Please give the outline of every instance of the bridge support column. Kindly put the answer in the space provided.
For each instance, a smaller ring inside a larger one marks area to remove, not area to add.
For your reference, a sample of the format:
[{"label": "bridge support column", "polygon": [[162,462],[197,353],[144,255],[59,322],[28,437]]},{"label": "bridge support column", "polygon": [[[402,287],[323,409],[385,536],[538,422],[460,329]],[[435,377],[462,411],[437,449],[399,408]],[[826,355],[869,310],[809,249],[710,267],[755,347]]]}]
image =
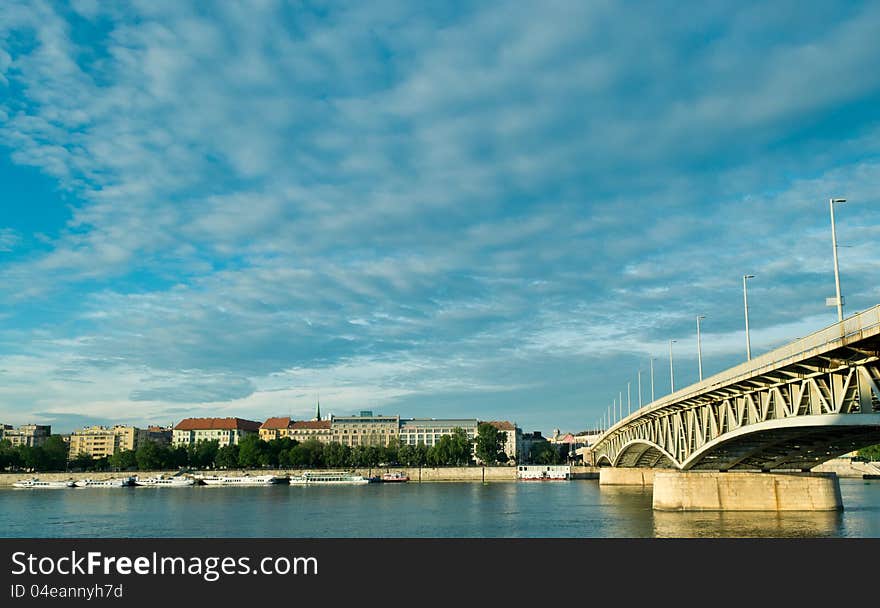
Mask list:
[{"label": "bridge support column", "polygon": [[653,484],[655,470],[647,468],[604,467],[600,467],[599,472],[599,485],[618,485],[641,486],[649,486]]},{"label": "bridge support column", "polygon": [[653,489],[653,508],[658,510],[687,511],[825,511],[843,510],[843,505],[837,476],[833,473],[785,473],[664,471],[655,472]]}]

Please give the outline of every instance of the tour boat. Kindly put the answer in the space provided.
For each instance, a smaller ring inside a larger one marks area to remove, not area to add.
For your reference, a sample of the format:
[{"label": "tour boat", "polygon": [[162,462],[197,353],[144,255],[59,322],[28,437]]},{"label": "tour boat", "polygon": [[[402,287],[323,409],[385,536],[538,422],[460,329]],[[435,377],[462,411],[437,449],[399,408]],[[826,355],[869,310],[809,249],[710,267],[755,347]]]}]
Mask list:
[{"label": "tour boat", "polygon": [[371,481],[363,476],[347,472],[331,471],[307,471],[298,476],[291,476],[288,482],[292,485],[334,485],[345,484],[349,485],[356,484],[366,484]]},{"label": "tour boat", "polygon": [[518,467],[517,474],[517,478],[521,481],[564,481],[571,479],[570,466],[558,465],[531,466],[525,465]]},{"label": "tour boat", "polygon": [[242,476],[206,476],[199,478],[201,482],[207,485],[218,486],[257,486],[278,484],[284,482],[285,478],[272,475],[262,475],[258,476],[244,475]]},{"label": "tour boat", "polygon": [[58,481],[44,481],[37,478],[31,478],[33,479],[20,480],[13,483],[12,485],[17,488],[51,489],[59,489],[63,488],[74,487],[74,483],[72,480]]},{"label": "tour boat", "polygon": [[397,471],[399,472],[390,472],[386,473],[381,476],[381,481],[384,483],[395,483],[406,482],[410,479],[405,473]]},{"label": "tour boat", "polygon": [[135,477],[134,480],[135,485],[139,486],[154,487],[180,487],[191,486],[195,484],[194,478],[180,476],[172,477],[158,476],[145,478]]},{"label": "tour boat", "polygon": [[74,485],[79,488],[90,487],[125,487],[134,485],[133,479],[131,476],[126,478],[120,478],[99,480],[88,478],[76,481]]}]

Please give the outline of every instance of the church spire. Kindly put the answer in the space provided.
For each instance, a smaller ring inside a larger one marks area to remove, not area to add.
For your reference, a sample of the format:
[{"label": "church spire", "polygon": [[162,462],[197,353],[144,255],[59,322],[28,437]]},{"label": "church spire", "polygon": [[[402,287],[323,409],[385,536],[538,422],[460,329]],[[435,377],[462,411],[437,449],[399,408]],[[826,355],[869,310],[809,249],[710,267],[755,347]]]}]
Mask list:
[{"label": "church spire", "polygon": [[320,403],[320,399],[318,394],[316,412],[315,420],[317,421],[321,421]]}]

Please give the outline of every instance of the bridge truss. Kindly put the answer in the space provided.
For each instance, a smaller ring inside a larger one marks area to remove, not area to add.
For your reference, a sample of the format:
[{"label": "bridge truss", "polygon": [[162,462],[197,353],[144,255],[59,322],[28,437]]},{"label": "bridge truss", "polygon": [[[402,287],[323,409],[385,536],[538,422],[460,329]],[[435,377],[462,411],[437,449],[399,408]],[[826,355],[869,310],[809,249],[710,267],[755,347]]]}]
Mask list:
[{"label": "bridge truss", "polygon": [[602,435],[592,447],[593,463],[601,466],[674,468],[684,470],[808,470],[827,460],[880,441],[880,305],[819,332],[652,403],[624,419]]}]

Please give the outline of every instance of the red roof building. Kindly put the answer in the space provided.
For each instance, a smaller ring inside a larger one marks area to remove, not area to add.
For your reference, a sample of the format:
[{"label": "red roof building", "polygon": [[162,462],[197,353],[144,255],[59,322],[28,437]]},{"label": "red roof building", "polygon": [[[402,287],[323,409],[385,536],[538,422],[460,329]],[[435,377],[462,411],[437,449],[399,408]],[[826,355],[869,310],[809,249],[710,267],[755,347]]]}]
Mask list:
[{"label": "red roof building", "polygon": [[193,445],[201,441],[218,441],[220,446],[236,444],[246,435],[257,433],[262,423],[234,417],[228,418],[188,418],[183,420],[174,427],[172,442],[174,446],[183,445]]}]

